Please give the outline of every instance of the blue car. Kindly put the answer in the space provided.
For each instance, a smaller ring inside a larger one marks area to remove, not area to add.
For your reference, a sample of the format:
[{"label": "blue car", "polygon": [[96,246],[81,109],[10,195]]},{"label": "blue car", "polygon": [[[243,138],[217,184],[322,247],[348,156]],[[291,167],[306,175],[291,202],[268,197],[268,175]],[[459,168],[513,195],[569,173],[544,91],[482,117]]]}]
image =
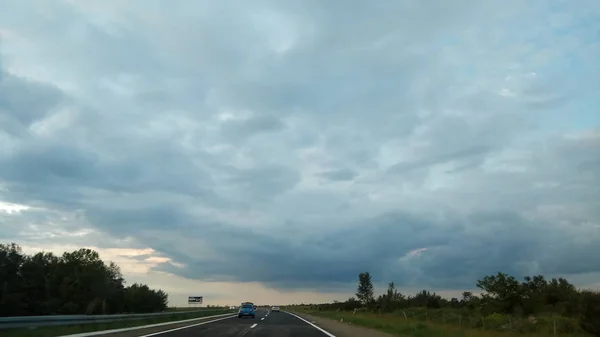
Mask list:
[{"label": "blue car", "polygon": [[256,312],[253,304],[247,303],[243,303],[245,304],[242,304],[238,312],[238,318],[242,318],[244,316],[251,316],[254,320]]}]

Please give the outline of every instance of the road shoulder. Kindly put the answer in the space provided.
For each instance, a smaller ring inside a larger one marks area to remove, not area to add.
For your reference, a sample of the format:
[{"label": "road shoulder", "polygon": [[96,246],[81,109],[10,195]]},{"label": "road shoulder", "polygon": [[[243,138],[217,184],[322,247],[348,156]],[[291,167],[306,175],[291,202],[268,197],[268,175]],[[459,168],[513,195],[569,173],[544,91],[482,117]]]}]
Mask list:
[{"label": "road shoulder", "polygon": [[290,311],[292,313],[312,323],[333,334],[337,337],[362,337],[366,336],[373,337],[395,337],[393,335],[379,331],[342,322],[331,319],[313,316],[305,313],[300,312]]},{"label": "road shoulder", "polygon": [[[210,317],[202,317],[178,322],[174,322],[170,324],[157,324],[153,326],[143,327],[139,327],[132,329],[120,329],[94,332],[63,336],[60,337],[86,337],[90,336],[99,337],[140,337],[149,336],[154,334],[158,335],[164,333],[174,330],[180,329],[191,328],[195,326],[201,325],[233,318],[238,317],[234,314],[230,314],[226,315],[219,315]],[[124,331],[117,331],[119,330],[126,330]]]}]

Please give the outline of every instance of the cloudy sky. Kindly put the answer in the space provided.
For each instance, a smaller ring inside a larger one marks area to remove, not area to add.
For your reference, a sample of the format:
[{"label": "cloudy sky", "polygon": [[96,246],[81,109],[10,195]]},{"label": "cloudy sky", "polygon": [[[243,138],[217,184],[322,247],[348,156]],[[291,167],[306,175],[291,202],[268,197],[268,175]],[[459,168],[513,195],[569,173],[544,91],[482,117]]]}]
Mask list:
[{"label": "cloudy sky", "polygon": [[203,295],[208,303],[237,303],[243,300],[278,303],[344,300],[354,292],[358,272],[370,271],[378,285],[393,281],[407,291],[428,288],[448,293],[474,288],[477,278],[500,271],[519,276],[536,273],[566,277],[581,286],[600,284],[600,111],[600,10],[598,0],[478,0],[448,1],[380,0],[136,1],[0,0],[0,241],[20,243],[27,252],[71,250],[94,246],[104,259],[119,262],[129,282],[140,281],[169,292],[173,306],[186,303],[187,295]]}]

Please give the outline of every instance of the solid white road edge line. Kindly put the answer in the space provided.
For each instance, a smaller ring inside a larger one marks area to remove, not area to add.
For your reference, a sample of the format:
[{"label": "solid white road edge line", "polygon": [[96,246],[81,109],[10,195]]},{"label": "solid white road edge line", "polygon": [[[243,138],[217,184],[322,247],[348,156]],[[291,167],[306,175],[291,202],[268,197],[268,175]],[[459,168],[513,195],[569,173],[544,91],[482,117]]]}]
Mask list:
[{"label": "solid white road edge line", "polygon": [[310,325],[330,337],[336,337],[336,336],[325,330],[312,323],[305,319],[297,315],[290,312],[284,311],[282,311],[297,318]]},{"label": "solid white road edge line", "polygon": [[[74,334],[59,336],[60,337],[86,337],[99,336],[103,335],[129,331],[138,330],[156,327],[189,322],[194,321],[201,319],[205,319],[219,317],[221,317],[232,314],[221,314],[219,315],[208,316],[176,321],[171,321],[160,323],[153,324],[149,325],[138,326],[126,328],[120,328],[116,329],[95,331],[91,332]],[[230,317],[226,317],[223,319],[236,317],[235,315]],[[219,320],[214,320],[210,322],[218,321]],[[208,321],[201,323],[209,323]],[[139,337],[144,337],[143,335]]]},{"label": "solid white road edge line", "polygon": [[257,326],[257,323],[254,324],[250,327],[251,329]]},{"label": "solid white road edge line", "polygon": [[190,328],[215,322],[236,317],[238,316],[236,315],[234,316],[226,317],[213,320],[199,323],[186,326],[172,329],[158,332],[140,336],[137,337],[147,337],[154,336],[171,332]]}]

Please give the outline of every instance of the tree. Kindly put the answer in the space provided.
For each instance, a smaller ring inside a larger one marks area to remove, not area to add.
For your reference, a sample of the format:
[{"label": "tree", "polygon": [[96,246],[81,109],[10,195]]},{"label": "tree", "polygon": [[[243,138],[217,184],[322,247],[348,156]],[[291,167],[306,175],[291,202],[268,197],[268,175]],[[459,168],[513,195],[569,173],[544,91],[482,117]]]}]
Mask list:
[{"label": "tree", "polygon": [[[479,297],[468,291],[462,292],[462,299],[454,298],[450,300],[444,299],[435,293],[424,290],[412,296],[405,297],[396,290],[394,282],[389,283],[387,291],[377,296],[377,301],[373,300],[373,288],[370,273],[359,273],[359,284],[357,294],[358,300],[353,297],[344,302],[339,302],[311,305],[311,309],[345,311],[357,310],[363,311],[367,309],[371,311],[390,312],[404,307],[453,308],[459,309],[462,314],[481,317],[496,313],[503,313],[520,315],[525,314],[552,314],[556,319],[557,328],[565,332],[575,330],[574,319],[577,318],[582,329],[596,336],[600,336],[600,293],[592,291],[579,291],[565,279],[559,278],[548,281],[541,275],[525,277],[523,283],[509,275],[502,273],[485,277],[477,282],[477,286],[484,291]],[[556,312],[564,317],[555,317]]]},{"label": "tree", "polygon": [[560,278],[556,279],[554,278],[548,282],[545,288],[544,296],[545,304],[552,307],[553,310],[565,314],[570,315],[574,314],[577,309],[578,292],[574,285],[570,283],[564,278]]},{"label": "tree", "polygon": [[125,296],[126,310],[127,312],[140,313],[158,311],[166,310],[168,303],[168,298],[166,293],[161,290],[157,291],[150,289],[147,285],[136,283],[125,289]]},{"label": "tree", "polygon": [[353,297],[350,297],[344,304],[343,308],[345,309],[343,310],[353,310],[359,308],[361,304],[360,301]]},{"label": "tree", "polygon": [[60,302],[56,297],[57,287],[54,277],[60,262],[60,258],[51,253],[41,252],[29,257],[26,257],[21,267],[22,285],[24,293],[23,303],[27,305],[27,312],[36,315],[47,315],[57,312],[60,306]]},{"label": "tree", "polygon": [[0,316],[5,316],[12,313],[19,314],[23,314],[27,308],[23,308],[23,299],[24,295],[22,285],[23,281],[20,271],[25,259],[20,247],[13,243],[8,245],[0,244]]},{"label": "tree", "polygon": [[484,277],[482,280],[478,280],[476,285],[487,293],[488,297],[484,297],[488,305],[505,313],[512,313],[513,311],[522,309],[523,305],[523,299],[524,289],[519,281],[512,276],[499,272],[497,275]]},{"label": "tree", "polygon": [[368,272],[364,272],[359,274],[359,284],[357,290],[356,296],[361,303],[365,306],[369,306],[374,300],[374,287],[372,283],[371,276]]},{"label": "tree", "polygon": [[456,308],[460,307],[460,303],[458,299],[454,297],[450,300],[449,304],[452,308]]},{"label": "tree", "polygon": [[384,294],[379,296],[377,300],[378,307],[385,312],[392,312],[401,305],[401,302],[404,298],[402,294],[398,292],[395,286],[394,282],[389,283],[387,292]]},{"label": "tree", "polygon": [[473,293],[468,291],[466,291],[462,293],[462,300],[464,303],[468,303],[473,297]]},{"label": "tree", "polygon": [[545,303],[544,297],[547,290],[548,284],[543,275],[537,275],[532,278],[528,276],[524,278],[525,282],[522,283],[522,294],[523,300],[522,300],[524,312],[529,313],[537,312],[543,310]]},{"label": "tree", "polygon": [[410,298],[411,305],[418,307],[440,308],[442,300],[440,296],[435,293],[431,293],[426,290],[422,290],[422,291],[414,296],[415,297]]},{"label": "tree", "polygon": [[0,316],[42,315],[55,314],[109,314],[123,312],[130,307],[136,312],[152,312],[166,309],[168,302],[168,295],[161,290],[153,290],[145,285],[136,285],[126,288],[124,279],[118,266],[112,262],[107,265],[100,258],[98,253],[89,249],[82,249],[72,252],[65,252],[62,256],[41,252],[31,256],[23,254],[20,247],[14,243],[9,245],[0,244]]},{"label": "tree", "polygon": [[594,336],[600,336],[600,292],[585,291],[580,295],[582,295],[581,306],[582,310],[582,314],[580,320],[580,324],[581,328]]}]

